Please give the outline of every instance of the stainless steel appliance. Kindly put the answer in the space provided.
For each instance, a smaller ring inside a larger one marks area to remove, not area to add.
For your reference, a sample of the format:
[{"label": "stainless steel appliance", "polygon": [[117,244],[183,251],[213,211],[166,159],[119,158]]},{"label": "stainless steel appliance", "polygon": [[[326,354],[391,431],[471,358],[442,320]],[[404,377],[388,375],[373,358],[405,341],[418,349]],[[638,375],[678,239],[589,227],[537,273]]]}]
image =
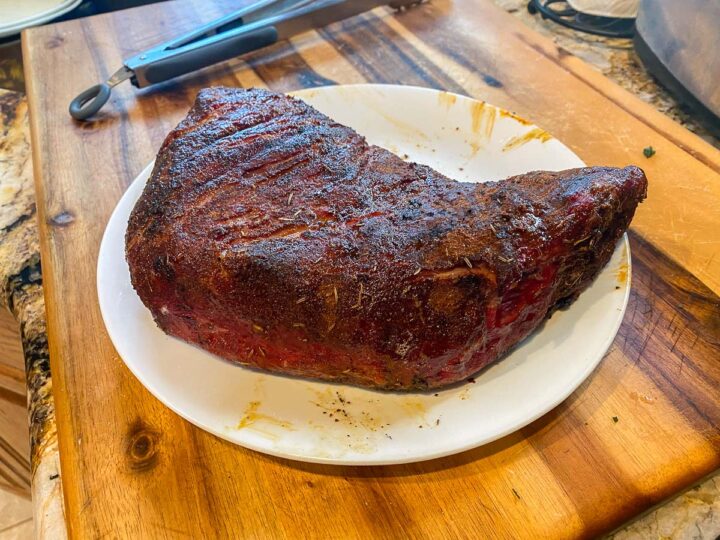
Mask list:
[{"label": "stainless steel appliance", "polygon": [[720,0],[641,0],[636,25],[634,40],[635,49],[648,70],[682,102],[693,108],[698,114],[699,119],[716,135],[720,135]]}]

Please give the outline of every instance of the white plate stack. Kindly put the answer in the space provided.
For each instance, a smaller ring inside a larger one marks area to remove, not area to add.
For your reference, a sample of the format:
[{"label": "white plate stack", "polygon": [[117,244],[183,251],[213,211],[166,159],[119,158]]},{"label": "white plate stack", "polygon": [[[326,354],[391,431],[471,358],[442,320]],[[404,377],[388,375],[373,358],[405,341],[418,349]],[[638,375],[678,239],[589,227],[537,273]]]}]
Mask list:
[{"label": "white plate stack", "polygon": [[82,0],[0,0],[0,38],[19,34],[23,29],[48,22],[64,14],[78,6]]}]

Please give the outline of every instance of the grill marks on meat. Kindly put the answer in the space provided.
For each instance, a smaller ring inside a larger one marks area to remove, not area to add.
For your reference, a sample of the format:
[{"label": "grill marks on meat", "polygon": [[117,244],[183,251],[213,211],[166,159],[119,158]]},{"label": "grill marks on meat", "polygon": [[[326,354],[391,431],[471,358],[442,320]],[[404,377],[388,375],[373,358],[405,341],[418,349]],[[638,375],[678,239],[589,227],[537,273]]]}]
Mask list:
[{"label": "grill marks on meat", "polygon": [[126,247],[133,285],[162,330],[231,360],[272,371],[383,388],[412,389],[437,387],[463,379],[487,365],[530,333],[554,308],[575,298],[606,264],[646,190],[646,179],[640,168],[588,168],[557,172],[533,172],[498,182],[470,184],[456,182],[425,166],[405,162],[383,149],[369,145],[354,131],[331,120],[299,100],[261,90],[214,88],[201,91],[187,118],[165,140],[151,177],[129,220]]}]

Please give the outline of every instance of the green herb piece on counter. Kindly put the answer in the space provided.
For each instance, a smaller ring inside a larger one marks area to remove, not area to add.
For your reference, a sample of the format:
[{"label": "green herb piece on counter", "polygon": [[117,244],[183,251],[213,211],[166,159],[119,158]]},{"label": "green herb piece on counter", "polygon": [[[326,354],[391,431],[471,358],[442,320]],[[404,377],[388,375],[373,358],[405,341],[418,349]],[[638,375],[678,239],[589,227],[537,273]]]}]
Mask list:
[{"label": "green herb piece on counter", "polygon": [[646,158],[648,158],[652,157],[656,153],[655,149],[651,146],[649,146],[643,149],[643,153]]},{"label": "green herb piece on counter", "polygon": [[613,423],[618,423],[619,421],[618,417],[617,416],[613,416],[612,419]]}]

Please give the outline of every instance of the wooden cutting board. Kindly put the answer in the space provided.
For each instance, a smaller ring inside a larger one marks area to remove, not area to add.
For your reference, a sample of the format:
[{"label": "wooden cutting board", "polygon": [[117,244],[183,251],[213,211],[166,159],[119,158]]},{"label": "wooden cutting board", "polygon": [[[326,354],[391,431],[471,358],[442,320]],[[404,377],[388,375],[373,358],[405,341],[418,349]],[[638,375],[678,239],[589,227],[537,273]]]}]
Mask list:
[{"label": "wooden cutting board", "polygon": [[[117,70],[123,58],[237,7],[237,1],[208,3],[199,0],[160,4],[26,31],[23,41],[29,96],[52,367],[68,527],[73,537],[354,537],[500,537],[505,538],[590,537],[610,529],[720,467],[720,298],[720,153],[486,1],[436,0],[397,15],[384,8],[193,75],[139,92],[126,85],[117,87],[110,104],[96,123],[73,123],[66,111],[71,97]],[[125,368],[107,336],[96,301],[95,272],[99,244],[110,213],[128,185],[154,155],[165,135],[187,111],[198,88],[213,84],[266,86],[283,91],[318,85],[369,82],[430,86],[473,96],[514,111],[549,130],[590,164],[641,164],[650,179],[649,197],[637,214],[631,235],[634,268],[630,305],[617,338],[596,372],[561,406],[525,428],[497,442],[451,457],[411,465],[366,468],[313,465],[270,457],[232,445],[190,425],[154,399]],[[651,144],[658,154],[647,160],[641,150]]]}]

